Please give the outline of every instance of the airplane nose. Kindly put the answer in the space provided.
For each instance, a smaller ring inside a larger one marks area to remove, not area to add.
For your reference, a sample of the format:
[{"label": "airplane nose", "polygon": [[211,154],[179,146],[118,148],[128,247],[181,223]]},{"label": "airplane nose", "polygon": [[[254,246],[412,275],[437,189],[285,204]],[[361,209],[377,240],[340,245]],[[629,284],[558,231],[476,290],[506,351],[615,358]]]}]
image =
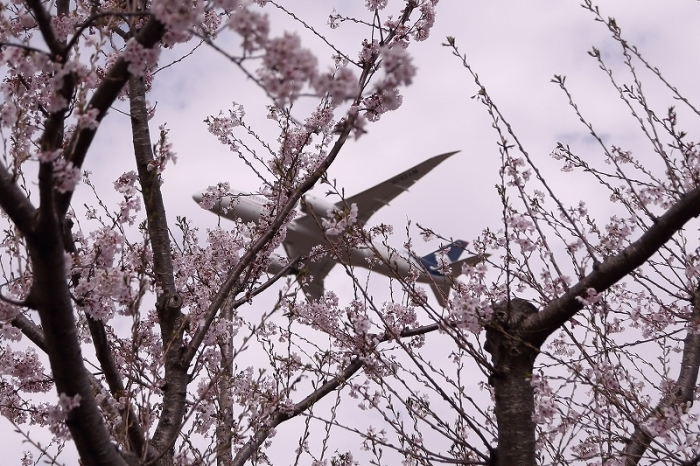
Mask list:
[{"label": "airplane nose", "polygon": [[201,191],[192,195],[193,200],[198,204],[200,204],[203,198]]}]

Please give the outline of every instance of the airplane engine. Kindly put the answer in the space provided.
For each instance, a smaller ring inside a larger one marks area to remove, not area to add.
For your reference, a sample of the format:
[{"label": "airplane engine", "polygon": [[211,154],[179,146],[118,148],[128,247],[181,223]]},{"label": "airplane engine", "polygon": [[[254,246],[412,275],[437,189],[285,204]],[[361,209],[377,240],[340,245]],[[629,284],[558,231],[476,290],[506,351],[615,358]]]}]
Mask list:
[{"label": "airplane engine", "polygon": [[308,194],[303,197],[301,204],[301,208],[302,212],[309,214],[313,213],[316,217],[323,218],[328,218],[330,212],[337,210],[335,205],[321,198]]},{"label": "airplane engine", "polygon": [[[274,275],[282,271],[289,262],[287,258],[284,258],[276,254],[272,254],[270,257],[270,261],[267,272]],[[295,266],[289,270],[288,274],[295,274],[300,271]]]}]

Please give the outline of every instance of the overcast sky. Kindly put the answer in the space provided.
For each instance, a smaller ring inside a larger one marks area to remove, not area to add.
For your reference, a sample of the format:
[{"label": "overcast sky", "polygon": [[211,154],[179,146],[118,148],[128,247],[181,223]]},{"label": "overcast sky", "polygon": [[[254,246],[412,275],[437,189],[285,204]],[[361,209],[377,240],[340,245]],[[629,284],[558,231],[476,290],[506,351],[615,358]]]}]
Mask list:
[{"label": "overcast sky", "polygon": [[[447,237],[474,239],[484,227],[499,228],[500,207],[495,189],[499,158],[495,132],[482,105],[470,98],[477,90],[468,73],[442,43],[447,35],[456,37],[457,43],[535,160],[541,163],[547,172],[561,177],[549,154],[558,141],[593,148],[558,87],[549,81],[555,73],[569,76],[567,82],[585,112],[610,141],[629,149],[645,150],[641,134],[587,51],[594,45],[619,66],[619,46],[609,40],[608,30],[579,6],[579,0],[442,0],[437,7],[437,21],[428,41],[409,47],[419,72],[412,86],[403,90],[404,104],[398,111],[384,115],[359,141],[349,141],[329,172],[349,196],[370,187],[430,157],[450,150],[461,150],[371,220],[395,225],[393,245],[400,248],[405,239],[403,232],[408,219],[432,228]],[[273,142],[277,134],[275,125],[264,118],[267,99],[232,64],[212,50],[201,48],[192,56],[159,74],[150,100],[157,103],[157,113],[151,125],[154,139],[158,125],[167,121],[179,160],[166,171],[163,189],[172,226],[176,215],[190,217],[203,230],[216,226],[217,218],[201,210],[191,199],[191,194],[219,181],[227,181],[237,189],[256,190],[260,183],[239,159],[207,132],[203,119],[228,109],[233,100],[246,106],[246,121]],[[603,16],[615,16],[626,37],[687,97],[699,104],[700,3],[690,0],[599,0]],[[111,183],[124,171],[134,169],[128,118],[113,111],[102,125],[86,164],[105,194],[111,192]],[[284,3],[350,55],[355,57],[366,31],[346,23],[334,32],[326,25],[333,6],[342,14],[366,15],[363,1],[296,0]],[[326,287],[350,300],[349,280],[338,266],[326,280]],[[587,194],[585,186],[569,178],[556,185],[571,203]],[[299,31],[299,25],[269,8],[275,31]],[[330,65],[331,51],[317,40],[304,33],[304,43]],[[1,435],[0,449],[18,448],[16,434]],[[413,242],[418,252],[431,252],[438,243]],[[673,103],[665,93],[658,93],[659,112]],[[371,282],[377,293],[387,279],[377,278]],[[388,10],[396,11],[396,1],[390,1]]]}]

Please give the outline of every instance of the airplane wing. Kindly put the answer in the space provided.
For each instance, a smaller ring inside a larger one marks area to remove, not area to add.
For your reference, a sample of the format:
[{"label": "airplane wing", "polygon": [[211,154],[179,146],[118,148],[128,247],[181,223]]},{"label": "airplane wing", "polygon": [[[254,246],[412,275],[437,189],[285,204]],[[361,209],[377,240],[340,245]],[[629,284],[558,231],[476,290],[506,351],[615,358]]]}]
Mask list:
[{"label": "airplane wing", "polygon": [[454,151],[433,157],[369,189],[337,203],[336,206],[341,210],[346,206],[350,206],[354,203],[358,205],[358,222],[362,224],[366,223],[373,214],[386,205],[400,194],[404,192],[426,174],[442,162],[459,151]]}]

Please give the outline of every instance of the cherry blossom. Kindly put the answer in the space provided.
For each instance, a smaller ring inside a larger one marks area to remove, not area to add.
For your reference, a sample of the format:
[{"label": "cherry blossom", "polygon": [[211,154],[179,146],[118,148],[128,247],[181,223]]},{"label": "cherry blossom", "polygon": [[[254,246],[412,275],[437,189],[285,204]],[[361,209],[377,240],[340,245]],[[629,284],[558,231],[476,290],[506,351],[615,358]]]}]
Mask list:
[{"label": "cherry blossom", "polygon": [[305,84],[313,81],[317,74],[317,59],[310,51],[303,48],[299,37],[295,34],[285,33],[282,37],[270,39],[265,46],[265,54],[263,58],[263,68],[258,69],[258,74],[263,84],[269,93],[276,98],[283,104],[289,101],[295,101]]}]

